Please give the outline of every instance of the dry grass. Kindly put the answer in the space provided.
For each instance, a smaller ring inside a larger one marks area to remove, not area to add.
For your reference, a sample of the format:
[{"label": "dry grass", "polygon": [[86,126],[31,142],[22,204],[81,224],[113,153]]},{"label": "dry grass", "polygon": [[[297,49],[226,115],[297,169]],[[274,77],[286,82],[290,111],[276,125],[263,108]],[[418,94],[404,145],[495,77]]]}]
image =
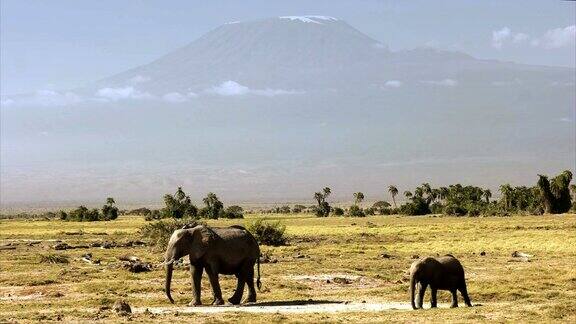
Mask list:
[{"label": "dry grass", "polygon": [[[288,246],[262,247],[263,252],[279,262],[262,264],[263,291],[259,295],[259,301],[316,300],[386,302],[408,302],[407,271],[414,255],[422,256],[451,253],[460,259],[466,268],[471,301],[482,306],[467,308],[414,311],[396,310],[377,312],[293,314],[133,314],[131,320],[144,322],[193,320],[203,322],[227,321],[256,322],[337,322],[430,321],[434,322],[491,321],[575,321],[576,291],[576,215],[491,218],[413,217],[379,216],[360,218],[317,218],[311,215],[248,215],[248,219],[208,221],[213,225],[247,224],[256,218],[281,219],[290,238]],[[88,245],[93,242],[108,241],[123,242],[140,238],[136,232],[145,222],[141,217],[123,217],[111,222],[82,223],[51,221],[0,220],[0,245],[11,243],[17,249],[0,251],[0,321],[76,320],[81,321],[100,319],[108,321],[125,321],[108,310],[99,311],[100,307],[109,306],[118,298],[124,298],[134,307],[171,307],[163,293],[164,274],[160,266],[150,272],[134,274],[122,269],[117,258],[121,255],[134,255],[157,266],[162,260],[162,255],[145,247],[99,248],[77,249],[55,252],[69,259],[69,263],[38,263],[40,256],[54,254],[50,247],[59,239],[71,245]],[[177,304],[182,306],[191,300],[190,276],[187,268],[178,268],[173,281],[173,294]],[[361,277],[347,284],[293,278],[300,275],[321,276],[327,273]],[[529,262],[510,262],[513,250],[535,255]],[[225,297],[231,294],[235,283],[233,277],[223,276],[221,281]],[[80,257],[89,252],[102,261],[101,265],[87,264]],[[203,302],[211,303],[211,294],[206,277],[203,282]],[[439,302],[449,302],[449,294],[442,291]],[[35,240],[42,240],[41,244],[30,244]],[[83,233],[66,236],[66,232]]]}]

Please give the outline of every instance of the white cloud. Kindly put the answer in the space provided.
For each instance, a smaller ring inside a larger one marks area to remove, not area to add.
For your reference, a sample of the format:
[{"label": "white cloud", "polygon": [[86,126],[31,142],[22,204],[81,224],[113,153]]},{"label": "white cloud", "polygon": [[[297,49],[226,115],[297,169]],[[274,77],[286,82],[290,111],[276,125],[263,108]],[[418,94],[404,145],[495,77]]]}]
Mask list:
[{"label": "white cloud", "polygon": [[530,36],[524,33],[517,33],[513,35],[512,38],[513,43],[522,43],[528,40]]},{"label": "white cloud", "polygon": [[134,84],[142,83],[147,82],[151,80],[151,78],[147,76],[137,75],[130,79],[129,78],[129,83]]},{"label": "white cloud", "polygon": [[167,102],[174,103],[180,103],[188,101],[188,97],[181,94],[177,92],[170,92],[172,93],[168,93],[162,96],[162,99]]},{"label": "white cloud", "polygon": [[223,96],[231,96],[244,95],[250,92],[248,87],[243,86],[238,83],[234,81],[229,80],[222,83],[218,86],[216,86],[208,90],[208,92]]},{"label": "white cloud", "polygon": [[420,81],[422,83],[432,85],[449,87],[453,87],[458,85],[458,81],[456,80],[451,79],[447,78],[447,79],[440,80]]},{"label": "white cloud", "polygon": [[219,85],[206,90],[206,92],[213,94],[224,96],[240,96],[250,94],[254,95],[271,97],[279,95],[285,95],[303,93],[303,92],[294,90],[272,89],[268,88],[264,89],[251,89],[234,81],[231,80],[223,82]]},{"label": "white cloud", "polygon": [[541,47],[547,49],[551,49],[560,48],[572,45],[574,45],[576,38],[576,25],[572,25],[562,28],[556,28],[548,30],[540,37],[532,37],[526,33],[518,32],[513,32],[510,28],[506,27],[492,32],[492,46],[500,50],[507,42],[518,45],[526,43],[534,47]]},{"label": "white cloud", "polygon": [[0,106],[4,106],[5,107],[14,105],[15,101],[11,99],[1,99],[0,102]]},{"label": "white cloud", "polygon": [[495,31],[492,32],[492,46],[498,49],[502,48],[502,46],[504,42],[505,41],[511,37],[511,32],[510,28],[506,27],[502,28],[502,29]]},{"label": "white cloud", "polygon": [[402,86],[403,84],[404,83],[398,80],[390,80],[385,82],[385,86],[391,88],[398,88]]},{"label": "white cloud", "polygon": [[10,106],[14,105],[21,106],[63,106],[80,103],[84,101],[84,99],[78,95],[72,92],[59,92],[51,90],[39,90],[34,94],[30,96],[16,98],[12,99],[12,98],[3,99],[1,102],[1,106]]},{"label": "white cloud", "polygon": [[542,38],[541,43],[548,49],[559,48],[575,44],[576,34],[576,25],[572,25],[562,28],[558,28],[552,29],[547,31]]},{"label": "white cloud", "polygon": [[148,93],[140,91],[130,86],[129,87],[111,88],[104,88],[100,89],[96,92],[96,96],[107,99],[112,101],[116,101],[126,99],[151,99],[154,97]]}]

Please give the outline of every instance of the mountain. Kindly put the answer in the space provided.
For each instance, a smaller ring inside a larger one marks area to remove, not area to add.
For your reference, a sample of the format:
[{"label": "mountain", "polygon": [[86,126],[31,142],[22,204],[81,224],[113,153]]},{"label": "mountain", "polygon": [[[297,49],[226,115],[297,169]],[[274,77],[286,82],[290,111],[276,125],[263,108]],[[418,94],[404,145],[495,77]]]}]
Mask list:
[{"label": "mountain", "polygon": [[28,96],[2,98],[1,121],[1,204],[31,201],[99,201],[110,195],[121,201],[155,201],[181,184],[196,198],[212,190],[228,200],[240,201],[308,199],[315,190],[327,185],[333,189],[335,199],[350,199],[350,193],[361,189],[369,197],[381,199],[386,186],[393,183],[405,189],[425,181],[437,185],[455,182],[472,183],[496,188],[501,183],[533,184],[536,173],[551,173],[574,168],[575,69],[537,66],[478,59],[466,54],[427,48],[393,51],[339,19],[322,16],[291,16],[225,24],[183,47],[152,62],[69,91],[47,91]]}]

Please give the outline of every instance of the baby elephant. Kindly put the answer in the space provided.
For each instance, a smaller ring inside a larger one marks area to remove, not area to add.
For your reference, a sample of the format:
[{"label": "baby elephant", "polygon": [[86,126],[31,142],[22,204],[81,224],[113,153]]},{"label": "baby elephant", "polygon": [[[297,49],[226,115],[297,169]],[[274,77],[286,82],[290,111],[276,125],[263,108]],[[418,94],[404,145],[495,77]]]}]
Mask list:
[{"label": "baby elephant", "polygon": [[[457,289],[462,294],[465,304],[470,307],[472,306],[467,291],[465,280],[464,270],[460,262],[453,255],[448,255],[437,258],[429,257],[416,261],[411,265],[410,272],[410,284],[411,304],[413,309],[422,308],[424,295],[428,285],[430,285],[431,291],[431,308],[437,307],[437,290],[449,290],[452,294],[452,302],[451,307],[458,307],[457,296]],[[418,301],[415,305],[415,284],[419,284]]]}]

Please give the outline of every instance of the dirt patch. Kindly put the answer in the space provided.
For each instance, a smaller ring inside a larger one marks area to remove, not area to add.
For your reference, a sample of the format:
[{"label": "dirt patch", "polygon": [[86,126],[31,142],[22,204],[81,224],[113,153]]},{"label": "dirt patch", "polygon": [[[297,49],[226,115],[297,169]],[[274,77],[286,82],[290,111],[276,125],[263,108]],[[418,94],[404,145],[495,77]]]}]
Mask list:
[{"label": "dirt patch", "polygon": [[215,313],[240,312],[251,313],[284,313],[288,314],[317,313],[322,312],[326,313],[343,312],[376,312],[390,310],[408,310],[412,308],[409,303],[392,302],[382,303],[363,303],[351,302],[321,301],[288,301],[286,302],[279,302],[257,303],[247,305],[237,306],[230,305],[222,306],[176,307],[173,306],[163,307],[133,308],[133,313],[141,313],[148,312],[153,314],[182,313],[202,313],[206,314]]},{"label": "dirt patch", "polygon": [[341,273],[334,273],[332,274],[303,275],[287,276],[284,278],[301,282],[313,288],[328,289],[357,288],[363,288],[374,287],[379,284],[379,280],[356,275]]}]

